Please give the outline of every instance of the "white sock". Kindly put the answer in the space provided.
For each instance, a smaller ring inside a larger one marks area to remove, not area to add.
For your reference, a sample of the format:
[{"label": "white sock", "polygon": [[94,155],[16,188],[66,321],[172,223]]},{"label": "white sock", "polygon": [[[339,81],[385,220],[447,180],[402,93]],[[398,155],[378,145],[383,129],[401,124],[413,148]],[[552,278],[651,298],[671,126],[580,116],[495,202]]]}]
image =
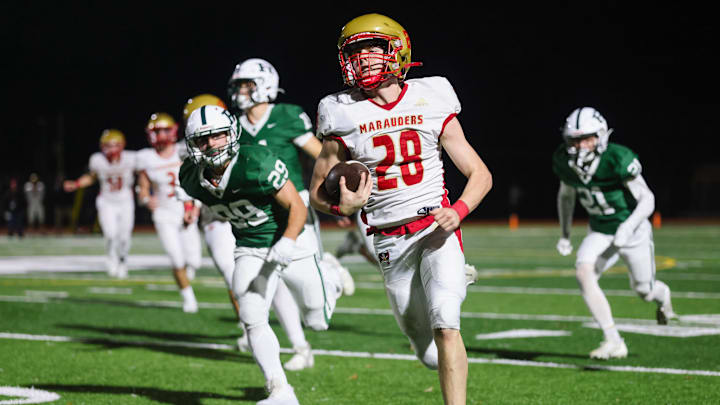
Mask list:
[{"label": "white sock", "polygon": [[248,341],[254,358],[264,374],[266,381],[274,380],[286,384],[287,379],[281,364],[279,355],[280,353],[280,347],[276,336],[267,322],[247,329],[248,337]]},{"label": "white sock", "polygon": [[589,264],[581,264],[577,276],[583,298],[593,317],[603,331],[607,340],[607,337],[621,339],[615,327],[609,303],[605,295],[602,291],[599,285],[597,276],[594,272],[593,266]]},{"label": "white sock", "polygon": [[301,323],[299,309],[292,295],[284,282],[278,282],[277,290],[272,302],[272,307],[281,325],[293,347],[305,347],[307,343]]},{"label": "white sock", "polygon": [[604,339],[607,341],[616,341],[621,340],[621,338],[618,331],[614,324],[607,328],[603,328]]},{"label": "white sock", "polygon": [[651,299],[660,307],[666,304],[665,300],[669,297],[668,290],[669,292],[669,287],[663,282],[659,280],[655,280],[653,285],[653,289],[651,293],[652,298]]},{"label": "white sock", "polygon": [[194,301],[196,300],[192,286],[188,286],[180,290],[180,293],[184,301]]}]

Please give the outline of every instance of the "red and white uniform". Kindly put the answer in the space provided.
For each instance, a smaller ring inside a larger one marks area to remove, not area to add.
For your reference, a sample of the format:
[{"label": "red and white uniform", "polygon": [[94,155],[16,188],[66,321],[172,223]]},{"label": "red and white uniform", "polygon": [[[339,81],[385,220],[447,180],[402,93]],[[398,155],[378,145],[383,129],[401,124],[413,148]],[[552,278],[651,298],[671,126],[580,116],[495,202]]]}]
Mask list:
[{"label": "red and white uniform", "polygon": [[171,260],[173,268],[183,268],[187,266],[197,269],[201,263],[201,245],[197,222],[185,226],[183,221],[184,205],[179,192],[179,169],[182,163],[179,153],[180,144],[176,144],[174,152],[170,157],[164,158],[159,155],[154,148],[144,148],[138,152],[138,169],[144,172],[151,182],[154,196],[157,200],[157,206],[151,215],[159,237]]},{"label": "red and white uniform", "polygon": [[330,95],[322,99],[318,108],[318,135],[338,139],[345,146],[349,159],[357,160],[368,166],[374,178],[373,193],[364,209],[368,225],[383,228],[403,224],[425,216],[427,207],[439,207],[446,195],[439,138],[446,123],[460,112],[460,104],[450,83],[443,76],[407,80],[398,101],[389,105],[381,106],[366,98],[358,101],[356,89]]},{"label": "red and white uniform", "polygon": [[337,140],[345,147],[347,159],[363,162],[370,170],[373,177],[373,190],[367,204],[363,209],[366,222],[374,233],[374,243],[390,300],[400,327],[410,339],[420,360],[429,367],[437,368],[437,350],[434,344],[432,330],[439,328],[460,329],[460,306],[465,297],[464,259],[459,232],[449,234],[436,227],[428,212],[435,208],[450,206],[445,188],[441,146],[439,140],[446,124],[461,111],[460,103],[450,83],[443,76],[407,80],[397,101],[388,105],[380,105],[364,97],[358,89],[351,89],[322,98],[318,108],[318,136]]},{"label": "red and white uniform", "polygon": [[101,188],[96,199],[96,206],[98,213],[98,219],[105,239],[108,257],[114,267],[121,258],[126,258],[130,248],[132,231],[134,224],[134,200],[133,189],[135,178],[137,151],[122,150],[118,160],[110,162],[102,152],[93,153],[89,160],[89,171],[95,175]]}]

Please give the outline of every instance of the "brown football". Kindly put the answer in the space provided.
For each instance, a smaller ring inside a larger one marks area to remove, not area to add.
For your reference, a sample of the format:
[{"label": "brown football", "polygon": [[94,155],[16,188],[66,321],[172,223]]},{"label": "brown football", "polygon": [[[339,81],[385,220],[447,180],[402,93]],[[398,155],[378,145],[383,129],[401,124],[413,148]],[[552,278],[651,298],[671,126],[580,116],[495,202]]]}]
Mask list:
[{"label": "brown football", "polygon": [[326,191],[334,203],[339,203],[340,195],[339,181],[341,176],[345,176],[346,186],[350,191],[357,191],[361,177],[361,173],[365,172],[368,176],[370,173],[368,169],[363,163],[355,161],[339,162],[331,169],[326,178],[324,184]]}]

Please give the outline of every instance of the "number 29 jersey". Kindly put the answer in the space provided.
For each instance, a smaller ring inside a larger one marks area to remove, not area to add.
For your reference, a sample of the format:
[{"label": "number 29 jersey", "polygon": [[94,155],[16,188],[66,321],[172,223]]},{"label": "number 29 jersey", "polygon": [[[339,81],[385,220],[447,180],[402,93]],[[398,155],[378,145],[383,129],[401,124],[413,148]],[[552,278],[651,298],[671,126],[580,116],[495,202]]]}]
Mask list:
[{"label": "number 29 jersey", "polygon": [[640,174],[642,169],[635,153],[627,147],[613,143],[608,143],[607,149],[602,153],[596,170],[591,177],[582,176],[574,169],[564,143],[560,145],[553,154],[552,164],[553,170],[560,180],[576,190],[579,201],[588,213],[590,227],[593,231],[608,234],[614,234],[618,226],[625,221],[635,208],[637,203],[631,192],[625,185],[625,181],[630,179]]},{"label": "number 29 jersey", "polygon": [[347,158],[362,162],[369,168],[374,179],[372,193],[364,209],[368,225],[383,228],[404,224],[423,217],[434,208],[448,205],[447,192],[444,186],[444,173],[441,148],[439,140],[445,126],[461,109],[460,103],[449,81],[442,76],[407,80],[397,101],[390,104],[380,105],[367,98],[357,89],[350,89],[327,96],[320,101],[318,109],[317,137],[335,139],[345,147]]},{"label": "number 29 jersey", "polygon": [[191,159],[186,159],[180,170],[180,184],[187,194],[209,207],[213,214],[231,223],[237,246],[260,248],[272,246],[282,236],[287,226],[289,212],[276,202],[275,195],[287,182],[289,174],[286,165],[271,150],[264,146],[247,145],[241,147],[230,163],[218,184],[214,185],[203,176],[204,166],[195,164]]}]

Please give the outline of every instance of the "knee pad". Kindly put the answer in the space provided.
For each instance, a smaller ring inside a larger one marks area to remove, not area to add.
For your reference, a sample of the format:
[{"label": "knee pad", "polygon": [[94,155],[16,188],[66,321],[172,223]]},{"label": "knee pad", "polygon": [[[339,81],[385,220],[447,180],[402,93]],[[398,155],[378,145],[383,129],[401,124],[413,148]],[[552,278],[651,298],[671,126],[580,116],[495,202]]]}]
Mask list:
[{"label": "knee pad", "polygon": [[323,331],[329,329],[329,319],[326,319],[324,308],[308,310],[304,315],[304,320],[305,325],[315,331]]},{"label": "knee pad", "polygon": [[260,295],[249,293],[238,298],[239,312],[238,314],[241,322],[245,324],[248,329],[264,324],[268,323],[269,311],[264,301]]},{"label": "knee pad", "polygon": [[633,290],[637,293],[639,297],[648,302],[653,300],[652,287],[650,282],[641,282],[633,285]]},{"label": "knee pad", "polygon": [[597,282],[597,275],[595,272],[595,265],[588,263],[578,263],[576,270],[576,278],[579,285],[583,290],[587,285]]},{"label": "knee pad", "polygon": [[434,341],[426,348],[423,354],[416,350],[416,355],[423,365],[425,365],[429,369],[434,370],[438,370],[438,354],[437,347]]}]

